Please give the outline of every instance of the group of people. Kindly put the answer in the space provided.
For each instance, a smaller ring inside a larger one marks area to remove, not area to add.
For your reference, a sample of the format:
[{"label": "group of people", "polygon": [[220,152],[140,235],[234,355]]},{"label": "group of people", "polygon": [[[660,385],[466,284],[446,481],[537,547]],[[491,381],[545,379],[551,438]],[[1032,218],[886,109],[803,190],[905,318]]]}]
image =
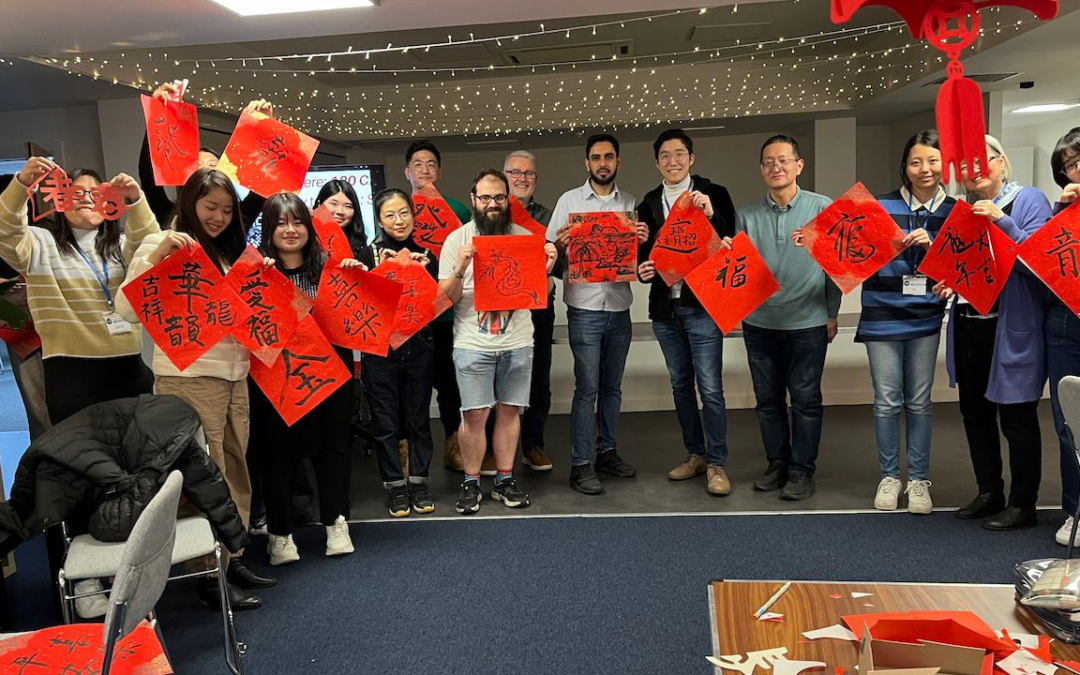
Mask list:
[{"label": "group of people", "polygon": [[[584,149],[586,182],[563,193],[552,210],[536,202],[537,158],[526,150],[509,153],[503,165],[476,174],[467,205],[443,195],[463,225],[449,235],[438,257],[412,236],[417,212],[410,195],[441,180],[442,156],[429,140],[414,141],[404,155],[408,191],[390,187],[373,197],[377,235],[368,241],[356,192],[344,181],[328,181],[317,198],[345,232],[353,258],[329,262],[306,204],[292,193],[241,198],[208,149],[173,202],[154,182],[145,147],[141,185],[123,173],[111,179],[130,206],[122,226],[94,211],[91,192],[103,179],[91,170],[71,171],[79,202],[47,228],[27,223],[27,188],[56,165],[46,158],[31,158],[0,195],[0,257],[27,281],[29,309],[41,338],[47,423],[57,424],[91,403],[149,393],[176,395],[198,412],[208,447],[247,526],[253,508],[265,512],[271,565],[298,561],[293,493],[311,463],[328,556],[353,552],[348,525],[352,387],[342,387],[290,428],[248,376],[249,352],[228,335],[182,371],[156,346],[149,369],[142,359],[139,316],[120,289],[176,252],[197,243],[222,273],[237,261],[249,241],[303,293],[314,299],[325,264],[373,269],[402,253],[424,266],[454,306],[385,356],[363,354],[357,371],[373,416],[375,453],[391,516],[435,511],[429,480],[434,450],[428,410],[435,391],[445,439],[444,465],[464,474],[455,510],[465,515],[481,509],[481,476],[495,477],[489,497],[515,509],[531,504],[513,472],[519,444],[525,466],[536,472],[553,469],[543,436],[549,412],[555,283],[566,275],[571,213],[635,211],[640,282],[649,284],[649,316],[668,368],[686,457],[667,474],[672,481],[704,476],[709,495],[729,495],[727,425],[722,370],[724,335],[685,283],[666,284],[648,255],[674,203],[686,192],[727,246],[738,232],[748,235],[781,287],[742,322],[767,468],[751,487],[799,501],[812,495],[823,413],[821,379],[828,346],[836,336],[841,292],[802,246],[802,227],[830,205],[830,198],[798,186],[805,164],[796,139],[777,135],[764,141],[758,161],[766,195],[737,210],[724,186],[695,173],[694,140],[677,127],[660,133],[652,147],[661,182],[640,201],[619,187],[620,145],[609,133],[589,136]],[[992,312],[983,316],[951,289],[921,276],[918,267],[956,202],[943,187],[937,132],[915,134],[904,148],[897,189],[878,198],[905,234],[903,252],[862,285],[862,312],[855,340],[866,344],[874,391],[873,413],[881,476],[873,502],[877,509],[895,510],[904,494],[911,513],[930,513],[931,390],[945,312],[949,374],[958,388],[978,494],[957,516],[982,520],[986,529],[1009,530],[1035,523],[1041,449],[1037,404],[1049,375],[1056,430],[1060,439],[1064,509],[1074,512],[1080,484],[1071,438],[1057,402],[1057,381],[1080,370],[1080,320],[1018,262]],[[632,336],[630,282],[563,283],[575,380],[571,415],[570,486],[587,495],[603,495],[605,477],[628,478],[637,472],[617,451],[622,380]],[[1053,208],[1040,191],[1017,184],[999,141],[987,136],[987,166],[964,166],[960,179],[973,210],[1020,243],[1080,195],[1080,127],[1063,137],[1053,152],[1054,173],[1064,190]],[[510,217],[512,196],[547,230],[548,304],[543,310],[476,311],[473,261],[477,236],[532,234]],[[233,550],[227,573],[234,608],[259,607],[256,591],[276,583]],[[1008,442],[1012,483],[1006,498],[998,426]],[[901,409],[906,413],[907,483],[901,482]],[[243,114],[273,115],[270,104],[255,100]],[[216,604],[217,585],[208,581],[199,587],[208,604]],[[354,353],[338,348],[340,358],[353,371]],[[1070,520],[1057,535],[1067,543]]]}]

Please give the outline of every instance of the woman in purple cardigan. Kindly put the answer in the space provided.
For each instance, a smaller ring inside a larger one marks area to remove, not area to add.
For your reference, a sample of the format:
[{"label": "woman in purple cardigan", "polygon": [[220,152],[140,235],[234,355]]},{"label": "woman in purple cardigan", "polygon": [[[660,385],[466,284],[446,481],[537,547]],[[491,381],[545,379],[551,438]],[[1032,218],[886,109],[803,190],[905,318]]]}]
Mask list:
[{"label": "woman in purple cardigan", "polygon": [[[992,530],[1012,530],[1036,524],[1036,504],[1041,474],[1041,439],[1037,408],[1047,377],[1043,327],[1050,296],[1044,286],[1022,263],[1016,263],[998,299],[987,316],[980,315],[971,305],[956,295],[947,330],[947,363],[951,384],[958,387],[960,405],[979,495],[955,514],[962,519],[984,518],[983,527]],[[1011,165],[998,140],[987,135],[987,166],[965,168],[961,175],[973,212],[989,219],[1004,233],[1019,244],[1038,230],[1052,216],[1050,205],[1041,191],[1010,181]],[[1012,484],[1007,502],[1005,496],[998,422],[1008,444]],[[934,289],[944,297],[953,297],[953,291],[940,284]]]}]

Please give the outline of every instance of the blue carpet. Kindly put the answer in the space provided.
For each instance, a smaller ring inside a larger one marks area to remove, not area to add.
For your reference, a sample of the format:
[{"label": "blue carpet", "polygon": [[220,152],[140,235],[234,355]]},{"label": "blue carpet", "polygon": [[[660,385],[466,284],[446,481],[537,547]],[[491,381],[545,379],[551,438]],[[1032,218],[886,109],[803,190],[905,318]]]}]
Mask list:
[{"label": "blue carpet", "polygon": [[[263,593],[265,608],[237,615],[241,638],[250,645],[245,666],[254,675],[285,673],[399,674],[710,673],[704,657],[710,650],[706,584],[719,578],[1011,583],[1011,565],[1020,560],[1061,555],[1065,550],[1051,541],[1061,513],[1044,511],[1039,527],[1014,533],[992,533],[942,512],[926,517],[893,514],[520,519],[356,524],[351,528],[358,552],[345,558],[325,558],[323,528],[304,528],[297,535],[302,561],[274,570],[280,585]],[[193,582],[177,582],[169,587],[159,608],[164,632],[179,674],[224,673],[219,623],[195,600]],[[268,570],[261,537],[248,555],[252,562]]]}]

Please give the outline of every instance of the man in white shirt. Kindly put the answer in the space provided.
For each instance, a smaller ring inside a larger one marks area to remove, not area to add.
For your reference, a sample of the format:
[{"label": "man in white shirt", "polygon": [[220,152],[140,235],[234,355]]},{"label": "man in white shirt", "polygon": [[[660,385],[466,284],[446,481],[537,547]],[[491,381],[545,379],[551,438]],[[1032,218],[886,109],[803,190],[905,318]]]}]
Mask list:
[{"label": "man in white shirt", "polygon": [[[618,456],[616,449],[616,428],[621,405],[621,382],[632,336],[632,327],[629,310],[634,298],[628,282],[604,282],[587,284],[564,284],[564,300],[567,305],[570,344],[575,359],[575,392],[572,406],[571,431],[572,459],[570,485],[583,494],[597,495],[605,492],[590,463],[594,433],[594,406],[599,427],[595,470],[620,477],[633,477],[637,471]],[[590,177],[583,186],[567,191],[558,200],[548,227],[548,240],[555,243],[561,255],[565,255],[569,236],[569,217],[571,213],[635,211],[636,201],[633,196],[620,190],[615,181],[620,160],[618,140],[607,133],[588,137],[585,150],[585,165]],[[639,242],[648,238],[647,225],[637,222]]]}]

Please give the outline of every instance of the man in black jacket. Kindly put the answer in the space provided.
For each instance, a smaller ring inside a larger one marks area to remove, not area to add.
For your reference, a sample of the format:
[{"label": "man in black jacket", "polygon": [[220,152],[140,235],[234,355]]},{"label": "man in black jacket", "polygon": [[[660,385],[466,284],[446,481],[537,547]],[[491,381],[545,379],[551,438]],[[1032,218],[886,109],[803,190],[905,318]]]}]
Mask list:
[{"label": "man in black jacket", "polygon": [[[650,285],[649,315],[669,369],[676,409],[689,457],[667,474],[671,480],[683,480],[707,473],[707,489],[710,494],[722,496],[730,493],[731,485],[724,468],[727,457],[727,422],[722,380],[722,352],[724,336],[689,288],[680,281],[669,287],[657,273],[650,256],[658,234],[672,207],[683,193],[690,192],[694,205],[701,208],[720,237],[732,237],[735,226],[735,210],[727,189],[689,172],[695,161],[692,139],[681,129],[675,128],[662,132],[653,144],[657,167],[663,178],[662,183],[647,194],[637,208],[638,220],[647,224],[650,238],[641,246],[639,278]],[[703,416],[698,413],[698,392],[703,405]]]}]

